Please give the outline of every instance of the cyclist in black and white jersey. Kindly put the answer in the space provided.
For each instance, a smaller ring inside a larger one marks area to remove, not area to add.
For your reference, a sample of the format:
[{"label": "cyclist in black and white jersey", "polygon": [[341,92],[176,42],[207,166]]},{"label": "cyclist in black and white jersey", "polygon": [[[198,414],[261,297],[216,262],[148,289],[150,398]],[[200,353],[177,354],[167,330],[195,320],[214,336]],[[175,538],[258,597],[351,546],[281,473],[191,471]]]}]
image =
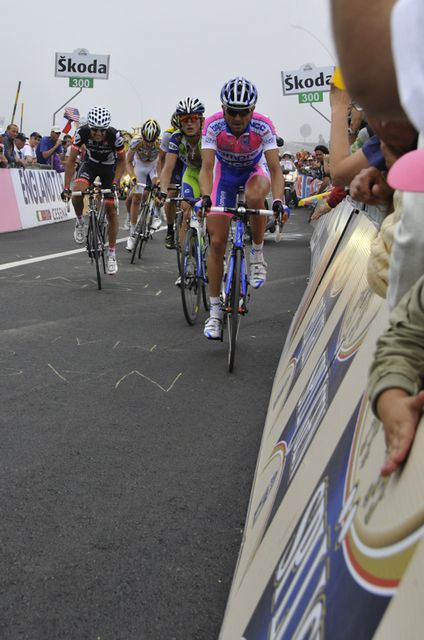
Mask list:
[{"label": "cyclist in black and white jersey", "polygon": [[[115,190],[126,168],[124,142],[120,132],[114,128],[110,126],[111,118],[109,110],[101,106],[92,108],[88,113],[87,124],[77,130],[66,165],[62,199],[67,200],[72,196],[70,186],[78,155],[83,147],[85,151],[84,158],[78,170],[74,185],[74,191],[84,191],[93,183],[97,176],[100,178],[103,189]],[[106,211],[108,218],[108,234],[109,246],[107,264],[107,272],[111,275],[115,274],[118,269],[115,251],[117,237],[119,228],[118,213],[115,206],[113,193],[105,196]],[[73,196],[72,201],[77,218],[74,234],[74,238],[77,243],[85,243],[85,230],[83,216],[83,196]]]}]

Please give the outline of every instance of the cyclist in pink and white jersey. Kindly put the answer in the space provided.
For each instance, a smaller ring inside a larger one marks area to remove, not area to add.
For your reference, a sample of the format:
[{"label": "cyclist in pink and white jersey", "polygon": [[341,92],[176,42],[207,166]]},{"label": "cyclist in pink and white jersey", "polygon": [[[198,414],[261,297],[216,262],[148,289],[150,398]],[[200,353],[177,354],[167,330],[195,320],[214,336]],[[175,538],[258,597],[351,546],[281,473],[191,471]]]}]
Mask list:
[{"label": "cyclist in pink and white jersey", "polygon": [[[270,119],[254,110],[257,99],[257,88],[249,81],[239,76],[227,82],[221,90],[222,111],[207,118],[204,125],[202,140],[202,166],[199,179],[203,206],[206,211],[212,206],[235,207],[238,189],[244,185],[246,202],[249,208],[262,208],[271,186],[273,198],[273,211],[283,213],[284,181],[279,161],[275,129]],[[223,272],[223,260],[226,248],[231,216],[225,213],[220,214],[209,212],[207,216],[207,226],[210,238],[210,247],[208,257],[208,273],[210,304],[210,316],[205,324],[204,335],[209,339],[221,339],[222,312],[219,296]],[[266,279],[266,264],[263,254],[263,244],[267,217],[251,216],[252,248],[250,260],[250,283],[255,288],[262,286]],[[288,219],[285,212],[282,220]]]}]

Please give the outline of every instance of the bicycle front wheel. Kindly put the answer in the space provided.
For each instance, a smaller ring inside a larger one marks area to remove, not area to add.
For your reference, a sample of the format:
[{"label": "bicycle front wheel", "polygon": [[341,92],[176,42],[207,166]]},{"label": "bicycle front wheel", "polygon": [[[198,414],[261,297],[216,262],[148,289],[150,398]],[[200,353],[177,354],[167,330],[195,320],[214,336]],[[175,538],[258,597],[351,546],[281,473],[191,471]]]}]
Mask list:
[{"label": "bicycle front wheel", "polygon": [[241,266],[242,253],[241,249],[236,249],[233,258],[234,261],[230,293],[229,297],[230,307],[227,311],[227,324],[229,340],[228,357],[228,368],[229,372],[232,372],[234,367],[235,357],[240,315],[238,311],[240,298]]},{"label": "bicycle front wheel", "polygon": [[147,209],[144,205],[141,212],[136,226],[135,233],[135,243],[132,251],[131,258],[131,264],[133,264],[138,251],[138,257],[141,258],[142,246],[144,243],[144,238],[146,231],[146,225]]},{"label": "bicycle front wheel", "polygon": [[87,249],[92,262],[95,261],[97,284],[100,291],[102,287],[101,283],[101,279],[100,262],[99,264],[100,256],[97,232],[97,224],[96,215],[93,210],[90,214],[88,231],[87,236]]},{"label": "bicycle front wheel", "polygon": [[200,307],[201,289],[201,282],[198,276],[198,267],[197,263],[198,247],[198,238],[194,229],[189,229],[186,235],[184,245],[181,256],[181,290],[182,302],[184,314],[188,324],[192,325],[196,322]]},{"label": "bicycle front wheel", "polygon": [[183,218],[183,212],[181,208],[177,209],[174,226],[174,241],[176,250],[177,258],[178,271],[181,276],[181,254],[180,231]]}]

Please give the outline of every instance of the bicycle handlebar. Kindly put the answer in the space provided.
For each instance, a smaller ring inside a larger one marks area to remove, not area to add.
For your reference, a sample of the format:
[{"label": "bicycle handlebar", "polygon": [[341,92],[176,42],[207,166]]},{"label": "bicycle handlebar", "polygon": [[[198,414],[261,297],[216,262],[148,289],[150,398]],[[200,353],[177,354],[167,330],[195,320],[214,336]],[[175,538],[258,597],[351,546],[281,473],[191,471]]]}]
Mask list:
[{"label": "bicycle handlebar", "polygon": [[254,215],[269,216],[273,214],[273,211],[262,209],[253,209],[242,206],[237,207],[211,207],[207,212],[225,213],[229,213],[235,216],[248,215]]},{"label": "bicycle handlebar", "polygon": [[[102,189],[96,188],[91,191],[95,193],[108,194],[115,193],[110,189]],[[90,193],[90,189],[89,189],[85,191],[72,191],[71,194],[73,196],[80,196],[89,195]]]}]

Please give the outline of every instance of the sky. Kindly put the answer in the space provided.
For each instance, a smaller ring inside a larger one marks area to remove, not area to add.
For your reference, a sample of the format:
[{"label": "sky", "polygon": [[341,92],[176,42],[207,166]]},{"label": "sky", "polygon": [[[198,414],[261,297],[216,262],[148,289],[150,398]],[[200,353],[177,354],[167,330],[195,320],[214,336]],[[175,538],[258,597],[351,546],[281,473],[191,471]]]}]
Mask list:
[{"label": "sky", "polygon": [[[280,136],[287,140],[315,143],[321,134],[328,141],[330,124],[308,105],[300,105],[296,96],[282,96],[281,71],[293,70],[308,62],[324,67],[335,64],[335,50],[331,30],[328,0],[216,0],[212,2],[185,0],[174,3],[163,0],[127,0],[120,2],[109,0],[75,0],[71,3],[59,3],[55,0],[20,0],[19,5],[8,0],[1,0],[2,17],[9,16],[4,22],[1,63],[0,126],[6,126],[11,120],[18,82],[22,84],[14,121],[20,125],[23,102],[23,132],[29,135],[34,129],[47,136],[56,110],[76,93],[66,79],[54,77],[55,53],[84,48],[93,54],[110,54],[109,80],[94,80],[94,88],[84,90],[68,103],[85,115],[91,106],[102,105],[110,108],[113,126],[131,131],[149,117],[155,117],[165,129],[179,99],[189,96],[198,97],[205,103],[207,115],[220,109],[219,95],[222,85],[230,78],[241,75],[256,83],[259,95],[257,110],[271,117]],[[328,118],[330,114],[328,94],[324,94],[324,102],[314,105]],[[311,127],[311,135],[304,139],[299,130],[305,123]],[[56,116],[56,123],[62,124],[62,108]]]}]

